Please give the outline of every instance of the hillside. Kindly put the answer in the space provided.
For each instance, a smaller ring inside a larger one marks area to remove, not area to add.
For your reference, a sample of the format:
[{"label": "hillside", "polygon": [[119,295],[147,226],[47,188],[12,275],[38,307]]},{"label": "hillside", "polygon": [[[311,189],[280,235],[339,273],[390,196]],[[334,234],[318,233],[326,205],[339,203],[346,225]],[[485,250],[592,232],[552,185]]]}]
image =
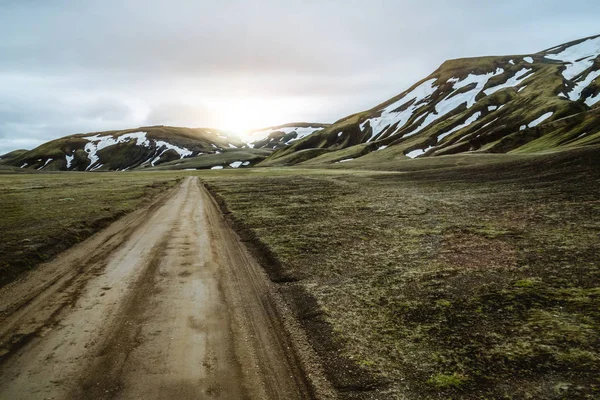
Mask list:
[{"label": "hillside", "polygon": [[60,170],[81,171],[126,170],[137,168],[152,167],[171,161],[211,154],[216,154],[237,149],[245,145],[237,138],[219,130],[201,128],[197,129],[163,126],[153,126],[123,130],[71,135],[48,142],[30,151],[19,151],[10,153],[0,160],[2,164],[23,168],[50,171]]},{"label": "hillside", "polygon": [[0,160],[4,160],[4,161],[8,160],[13,159],[27,152],[29,150],[23,149],[18,149],[2,155],[0,155]]},{"label": "hillside", "polygon": [[[365,156],[364,163],[410,157],[434,156],[467,152],[500,152],[546,150],[567,145],[588,144],[599,140],[600,122],[597,111],[600,100],[600,35],[567,43],[530,55],[497,56],[448,60],[430,75],[399,95],[369,110],[349,116],[320,131],[294,142],[287,148],[277,151],[261,165],[290,165],[320,156],[318,163],[333,163],[341,161],[353,161],[349,164],[360,165],[363,160],[353,160]],[[553,137],[549,140],[542,138],[549,135]],[[303,157],[293,156],[302,152]]]},{"label": "hillside", "polygon": [[518,153],[535,152],[600,143],[600,35],[567,43],[531,55],[492,56],[451,60],[445,62],[434,72],[399,95],[369,110],[346,117],[333,124],[307,123],[291,123],[251,131],[246,144],[236,136],[220,130],[201,128],[196,129],[160,126],[72,135],[46,143],[31,151],[16,150],[0,159],[0,165],[39,170],[126,170],[140,168],[183,169],[194,168],[233,168],[249,166],[316,165],[344,163],[344,167],[368,168],[372,165],[411,158],[470,153]]},{"label": "hillside", "polygon": [[287,124],[269,127],[255,130],[250,133],[251,141],[250,146],[256,148],[260,148],[279,149],[287,146],[305,137],[330,126],[329,124],[311,123],[291,123]]},{"label": "hillside", "polygon": [[282,148],[328,126],[327,124],[293,123],[256,130],[251,133],[252,143],[243,143],[236,134],[214,129],[159,126],[71,135],[48,142],[32,150],[15,150],[0,157],[0,166],[33,170],[56,171],[95,171],[143,169],[205,169],[236,168],[254,165],[268,157],[274,149]]}]

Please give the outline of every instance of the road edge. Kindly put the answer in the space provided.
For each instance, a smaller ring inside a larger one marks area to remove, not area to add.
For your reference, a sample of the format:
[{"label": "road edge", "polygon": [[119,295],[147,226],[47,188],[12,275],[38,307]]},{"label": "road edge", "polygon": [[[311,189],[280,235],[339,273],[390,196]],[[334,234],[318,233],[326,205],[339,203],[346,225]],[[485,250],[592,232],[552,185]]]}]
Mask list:
[{"label": "road edge", "polygon": [[206,192],[211,201],[219,212],[228,226],[244,248],[257,262],[261,268],[260,272],[264,278],[268,291],[269,299],[275,310],[277,321],[273,321],[279,324],[283,333],[287,336],[286,341],[291,347],[294,356],[312,393],[312,398],[317,399],[331,400],[338,399],[337,391],[326,376],[319,356],[311,344],[305,331],[289,304],[285,300],[277,285],[286,281],[273,278],[263,263],[268,262],[278,265],[277,259],[265,259],[264,254],[257,254],[257,250],[248,245],[249,240],[243,240],[235,223],[231,218],[225,202],[210,186],[199,177],[199,183]]}]

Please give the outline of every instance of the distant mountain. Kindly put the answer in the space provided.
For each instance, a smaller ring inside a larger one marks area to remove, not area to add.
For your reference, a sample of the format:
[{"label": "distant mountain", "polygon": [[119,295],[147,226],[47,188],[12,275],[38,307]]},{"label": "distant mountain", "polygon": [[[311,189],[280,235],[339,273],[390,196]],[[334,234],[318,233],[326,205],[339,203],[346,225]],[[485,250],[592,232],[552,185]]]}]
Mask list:
[{"label": "distant mountain", "polygon": [[89,171],[126,170],[146,168],[151,169],[184,169],[235,168],[252,166],[268,157],[274,149],[284,147],[291,143],[328,126],[324,124],[294,123],[257,130],[252,133],[253,143],[243,143],[238,135],[216,129],[202,128],[197,129],[165,126],[154,126],[114,131],[97,132],[71,135],[48,142],[32,150],[16,150],[0,157],[0,165],[47,171]]},{"label": "distant mountain", "polygon": [[251,141],[250,146],[256,148],[260,148],[279,149],[287,146],[305,137],[330,126],[329,124],[311,123],[291,123],[287,124],[281,125],[255,130],[250,133]]},{"label": "distant mountain", "polygon": [[260,165],[292,165],[314,159],[329,163],[351,160],[354,165],[362,160],[372,162],[376,159],[391,159],[399,157],[420,157],[469,152],[500,152],[546,150],[562,146],[600,142],[600,123],[597,110],[600,104],[600,35],[560,45],[536,54],[458,59],[445,62],[434,72],[399,95],[369,110],[346,117],[327,127],[292,143],[288,147],[278,150]]},{"label": "distant mountain", "polygon": [[0,165],[32,169],[94,171],[145,168],[176,169],[199,168],[232,168],[260,165],[330,164],[341,162],[350,162],[347,166],[409,158],[480,152],[497,153],[543,151],[565,147],[600,143],[600,35],[570,42],[531,55],[494,56],[448,60],[428,76],[397,96],[369,110],[348,116],[332,124],[292,123],[251,131],[249,143],[243,143],[236,135],[215,129],[156,126],[124,130],[72,135],[46,143],[30,151],[19,150],[0,157]]},{"label": "distant mountain", "polygon": [[240,139],[223,131],[203,128],[196,129],[164,126],[153,126],[132,129],[72,135],[48,142],[30,151],[17,151],[7,154],[0,160],[1,164],[40,170],[68,170],[85,171],[126,170],[136,168],[150,168],[171,161],[204,155],[212,155],[233,151],[244,146]]}]

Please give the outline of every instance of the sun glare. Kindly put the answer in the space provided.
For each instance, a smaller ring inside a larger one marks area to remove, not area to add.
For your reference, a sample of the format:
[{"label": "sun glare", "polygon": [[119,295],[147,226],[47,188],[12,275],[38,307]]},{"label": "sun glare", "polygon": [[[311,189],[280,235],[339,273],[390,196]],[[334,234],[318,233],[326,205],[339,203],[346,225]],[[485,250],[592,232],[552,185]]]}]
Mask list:
[{"label": "sun glare", "polygon": [[274,125],[285,119],[282,105],[278,101],[259,98],[244,98],[224,101],[214,105],[216,110],[218,120],[220,121],[219,128],[236,133],[243,141],[251,141],[252,136],[250,131]]}]

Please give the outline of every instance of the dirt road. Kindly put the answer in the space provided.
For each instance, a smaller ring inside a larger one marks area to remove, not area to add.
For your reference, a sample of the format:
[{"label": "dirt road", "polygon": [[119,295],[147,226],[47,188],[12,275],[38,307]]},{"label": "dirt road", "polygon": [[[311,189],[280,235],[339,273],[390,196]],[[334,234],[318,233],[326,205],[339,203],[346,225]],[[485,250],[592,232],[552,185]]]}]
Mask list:
[{"label": "dirt road", "polygon": [[149,208],[130,214],[103,231],[32,272],[27,277],[0,290],[0,399],[211,399],[301,399],[312,398],[295,357],[289,349],[289,340],[282,330],[269,295],[268,283],[263,273],[227,225],[211,200],[196,178],[187,178],[179,187]]}]

